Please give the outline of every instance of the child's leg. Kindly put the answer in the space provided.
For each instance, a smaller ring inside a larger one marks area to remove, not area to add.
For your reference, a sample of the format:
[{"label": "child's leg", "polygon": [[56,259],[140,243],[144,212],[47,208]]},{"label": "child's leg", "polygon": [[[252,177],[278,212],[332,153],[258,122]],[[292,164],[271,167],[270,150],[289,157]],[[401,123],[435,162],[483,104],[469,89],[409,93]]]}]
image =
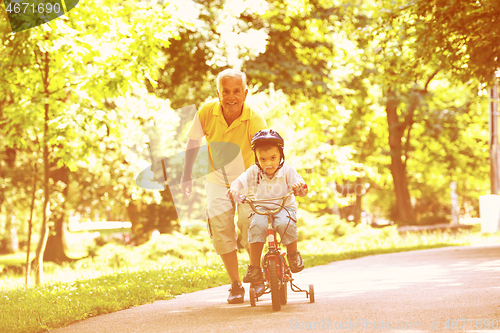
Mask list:
[{"label": "child's leg", "polygon": [[251,252],[250,259],[250,265],[254,266],[255,267],[260,267],[262,251],[264,246],[264,242],[257,242],[253,243],[250,243],[250,254]]},{"label": "child's leg", "polygon": [[260,268],[261,257],[263,248],[266,240],[267,224],[267,217],[261,215],[255,214],[252,219],[248,233],[248,241],[250,244],[250,265],[255,267]]},{"label": "child's leg", "polygon": [[291,254],[296,252],[297,250],[297,240],[293,241],[293,242],[286,245],[287,251],[287,253]]},{"label": "child's leg", "polygon": [[[297,240],[298,236],[296,223],[293,221],[296,220],[296,214],[294,210],[290,208],[287,208],[290,210],[284,209],[275,215],[275,227],[281,237],[281,243],[287,247],[287,253],[293,253],[297,251]],[[291,216],[292,220],[288,217]]]}]

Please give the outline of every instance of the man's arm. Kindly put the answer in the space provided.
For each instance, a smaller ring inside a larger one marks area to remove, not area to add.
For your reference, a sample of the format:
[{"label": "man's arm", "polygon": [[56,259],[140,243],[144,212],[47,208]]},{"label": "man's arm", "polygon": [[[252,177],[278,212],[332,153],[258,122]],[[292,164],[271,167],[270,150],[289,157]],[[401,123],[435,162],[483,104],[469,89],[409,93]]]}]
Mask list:
[{"label": "man's arm", "polygon": [[184,168],[182,177],[182,181],[181,188],[182,186],[182,191],[185,195],[189,197],[192,193],[192,169],[200,148],[201,140],[188,139],[186,150]]},{"label": "man's arm", "polygon": [[227,190],[226,195],[230,200],[235,199],[239,202],[240,192],[244,187],[240,180],[238,179],[237,179],[233,181],[229,189]]}]

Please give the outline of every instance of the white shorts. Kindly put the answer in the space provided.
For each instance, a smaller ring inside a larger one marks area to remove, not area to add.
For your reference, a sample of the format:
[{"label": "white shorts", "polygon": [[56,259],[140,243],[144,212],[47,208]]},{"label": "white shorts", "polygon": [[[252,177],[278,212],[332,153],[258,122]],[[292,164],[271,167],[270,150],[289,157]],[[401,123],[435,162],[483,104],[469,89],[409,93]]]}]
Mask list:
[{"label": "white shorts", "polygon": [[[289,207],[284,207],[286,208],[275,214],[274,227],[281,237],[281,244],[287,245],[297,240],[297,238],[296,213],[294,209]],[[249,243],[253,243],[258,242],[265,243],[267,238],[268,216],[255,214],[254,213],[250,226],[248,234],[249,234]],[[289,214],[293,218],[289,219]]]},{"label": "white shorts", "polygon": [[[235,210],[231,201],[226,197],[227,187],[208,182],[206,183],[207,203],[207,226],[215,251],[220,255],[232,252],[237,249],[238,232],[237,232],[234,219],[235,217]],[[243,247],[248,247],[248,230],[250,222],[249,216],[251,211],[250,206],[236,203],[238,214],[238,219],[236,224],[241,234],[240,242]]]}]

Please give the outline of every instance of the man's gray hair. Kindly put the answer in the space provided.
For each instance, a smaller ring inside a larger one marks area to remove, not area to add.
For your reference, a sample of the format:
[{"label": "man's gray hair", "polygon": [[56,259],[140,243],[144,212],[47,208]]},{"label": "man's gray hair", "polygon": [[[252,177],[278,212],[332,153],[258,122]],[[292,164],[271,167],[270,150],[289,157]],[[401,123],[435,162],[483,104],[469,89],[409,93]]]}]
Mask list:
[{"label": "man's gray hair", "polygon": [[216,81],[217,83],[217,88],[218,92],[221,82],[224,77],[233,77],[238,76],[236,77],[241,77],[245,91],[247,88],[246,79],[246,75],[244,72],[234,69],[226,69],[218,74]]}]

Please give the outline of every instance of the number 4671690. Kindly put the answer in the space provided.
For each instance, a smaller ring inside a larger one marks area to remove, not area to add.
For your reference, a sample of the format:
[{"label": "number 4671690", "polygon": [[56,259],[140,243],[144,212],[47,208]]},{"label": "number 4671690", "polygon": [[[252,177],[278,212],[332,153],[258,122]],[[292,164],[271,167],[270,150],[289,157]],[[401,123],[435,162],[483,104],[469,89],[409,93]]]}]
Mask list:
[{"label": "number 4671690", "polygon": [[44,3],[35,4],[33,3],[9,3],[6,9],[7,12],[16,14],[23,13],[51,13],[53,12],[57,13],[61,12],[61,8],[60,4]]}]

